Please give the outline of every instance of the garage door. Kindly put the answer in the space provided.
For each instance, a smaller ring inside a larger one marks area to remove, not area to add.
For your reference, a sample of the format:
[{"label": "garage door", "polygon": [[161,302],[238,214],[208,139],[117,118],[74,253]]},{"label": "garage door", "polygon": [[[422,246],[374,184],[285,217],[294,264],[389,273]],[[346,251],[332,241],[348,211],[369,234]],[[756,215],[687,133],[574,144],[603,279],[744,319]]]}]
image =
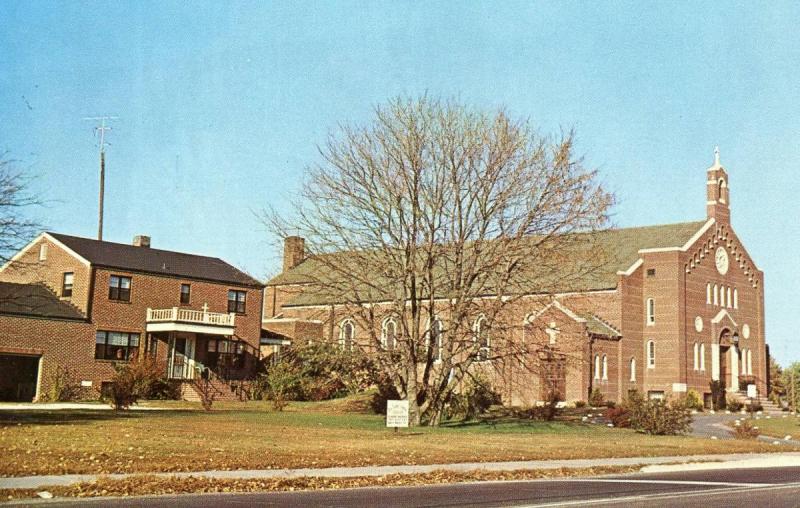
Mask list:
[{"label": "garage door", "polygon": [[36,394],[36,390],[40,357],[36,356],[13,355],[9,354],[0,354],[0,401],[32,402]]}]

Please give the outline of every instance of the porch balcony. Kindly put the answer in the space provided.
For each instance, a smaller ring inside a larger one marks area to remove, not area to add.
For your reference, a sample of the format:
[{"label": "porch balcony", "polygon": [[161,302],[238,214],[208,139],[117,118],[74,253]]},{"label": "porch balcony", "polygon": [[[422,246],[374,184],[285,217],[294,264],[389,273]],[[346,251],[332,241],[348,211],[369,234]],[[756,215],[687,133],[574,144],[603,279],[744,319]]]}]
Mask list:
[{"label": "porch balcony", "polygon": [[164,309],[147,309],[146,320],[146,332],[185,332],[218,335],[233,335],[235,328],[235,313],[222,313],[208,312],[206,304],[202,310],[194,310],[176,307]]}]

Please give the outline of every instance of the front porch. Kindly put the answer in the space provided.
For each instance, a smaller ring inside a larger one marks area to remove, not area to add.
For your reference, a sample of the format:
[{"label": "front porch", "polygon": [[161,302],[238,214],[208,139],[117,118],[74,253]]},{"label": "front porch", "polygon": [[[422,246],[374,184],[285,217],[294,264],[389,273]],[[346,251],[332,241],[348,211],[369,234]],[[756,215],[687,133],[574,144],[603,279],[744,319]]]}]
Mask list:
[{"label": "front porch", "polygon": [[209,313],[205,304],[203,310],[199,311],[175,307],[167,309],[147,309],[146,326],[147,336],[146,349],[148,354],[166,365],[166,374],[169,379],[181,381],[190,381],[198,378],[225,381],[252,379],[258,366],[259,352],[257,348],[235,336],[235,314]]}]

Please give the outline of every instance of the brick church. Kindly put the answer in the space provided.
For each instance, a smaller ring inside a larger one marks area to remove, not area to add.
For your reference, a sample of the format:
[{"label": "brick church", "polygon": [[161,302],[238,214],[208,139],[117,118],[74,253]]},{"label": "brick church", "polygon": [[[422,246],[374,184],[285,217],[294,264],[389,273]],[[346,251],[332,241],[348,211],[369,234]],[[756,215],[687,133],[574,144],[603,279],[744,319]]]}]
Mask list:
[{"label": "brick church", "polygon": [[[507,366],[493,371],[493,381],[506,404],[527,405],[544,399],[545,387],[555,385],[566,402],[585,400],[595,388],[607,399],[619,401],[633,388],[651,398],[663,398],[696,390],[709,405],[712,381],[720,381],[733,396],[754,384],[760,394],[767,394],[768,355],[765,341],[763,275],[737,236],[731,224],[729,180],[716,151],[714,163],[706,172],[706,215],[705,220],[665,225],[616,229],[596,233],[599,243],[614,253],[615,264],[577,288],[570,287],[543,295],[535,286],[512,307],[504,319],[521,324],[512,340],[524,341],[527,329],[546,330],[552,344],[570,344],[572,359],[537,375]],[[264,298],[264,330],[271,337],[300,342],[312,340],[366,344],[366,330],[352,316],[351,308],[314,290],[311,275],[323,268],[314,256],[305,256],[303,238],[290,237],[285,240],[283,271],[267,283]],[[397,329],[384,325],[379,333],[385,334]]]}]

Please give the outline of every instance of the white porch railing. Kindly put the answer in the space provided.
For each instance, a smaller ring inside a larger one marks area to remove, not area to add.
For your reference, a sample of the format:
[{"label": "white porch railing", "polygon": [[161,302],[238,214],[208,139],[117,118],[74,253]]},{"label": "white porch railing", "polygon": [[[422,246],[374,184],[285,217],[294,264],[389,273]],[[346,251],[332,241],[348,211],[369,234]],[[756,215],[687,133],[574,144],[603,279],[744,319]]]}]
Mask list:
[{"label": "white porch railing", "polygon": [[222,313],[209,312],[204,310],[193,310],[176,307],[164,309],[147,309],[146,321],[150,323],[161,322],[180,322],[212,325],[234,327],[235,313],[226,314]]}]

